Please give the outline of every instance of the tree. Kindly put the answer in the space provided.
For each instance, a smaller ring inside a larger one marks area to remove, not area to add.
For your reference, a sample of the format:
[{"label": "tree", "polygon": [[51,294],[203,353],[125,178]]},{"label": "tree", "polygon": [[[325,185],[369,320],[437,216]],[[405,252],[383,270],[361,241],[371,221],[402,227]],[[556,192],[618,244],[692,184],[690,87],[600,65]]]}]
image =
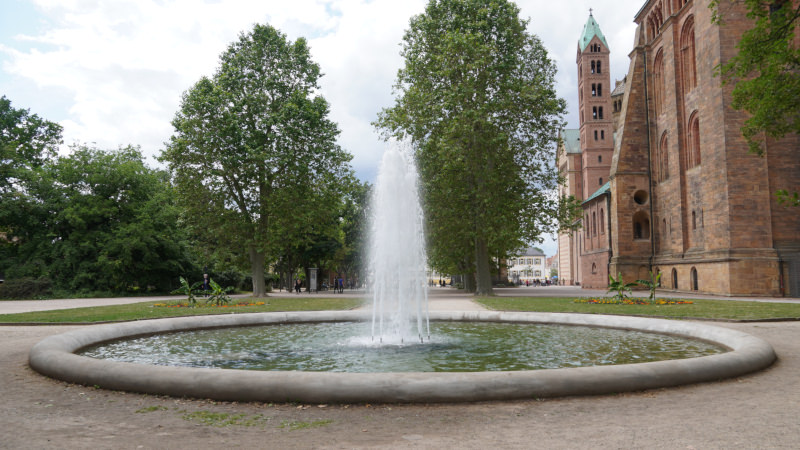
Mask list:
[{"label": "tree", "polygon": [[15,221],[4,221],[9,242],[0,256],[0,270],[4,269],[9,278],[46,278],[52,280],[54,288],[75,293],[112,292],[128,292],[132,289],[154,289],[163,293],[171,290],[179,275],[192,268],[186,236],[179,224],[179,213],[166,172],[147,168],[139,148],[129,147],[107,151],[75,145],[69,155],[52,159],[27,175],[26,190],[15,203],[0,204],[1,217],[16,217]]},{"label": "tree", "polygon": [[3,95],[0,99],[0,193],[3,197],[1,201],[7,201],[20,190],[24,190],[24,186],[20,185],[29,174],[35,169],[41,167],[44,162],[56,154],[58,145],[62,143],[61,136],[62,127],[55,123],[42,119],[35,114],[31,115],[29,110],[16,109],[11,106],[11,101]]},{"label": "tree", "polygon": [[[710,5],[713,23],[723,25],[727,8],[738,7],[733,4],[744,5],[748,18],[753,21],[753,27],[744,32],[737,46],[739,52],[731,59],[717,68],[726,83],[735,83],[732,94],[732,107],[746,111],[751,114],[742,127],[742,134],[750,147],[750,151],[759,155],[764,156],[764,136],[779,139],[787,134],[800,132],[800,42],[797,35],[800,24],[800,2],[793,0],[739,0],[727,4],[712,0]],[[779,189],[775,193],[781,203],[800,207],[800,193]]]},{"label": "tree", "polygon": [[357,274],[359,280],[364,281],[367,262],[366,252],[369,235],[370,200],[372,188],[369,183],[364,183],[354,180],[349,189],[344,201],[341,224],[343,240],[343,245],[338,264],[339,268],[350,275]]},{"label": "tree", "polygon": [[[764,136],[777,139],[784,137],[788,133],[800,133],[800,40],[796,37],[800,20],[800,3],[795,0],[739,0],[735,3],[744,4],[747,17],[753,21],[753,27],[744,32],[737,46],[738,54],[717,68],[726,83],[733,82],[735,86],[732,92],[732,107],[750,113],[741,130],[743,136],[747,141],[751,151],[759,155],[764,155]],[[710,6],[713,12],[712,21],[723,26],[726,8],[732,8],[732,4],[721,4],[719,0],[712,0]],[[800,197],[797,192],[792,193],[779,189],[776,193],[781,201],[800,207]]]},{"label": "tree", "polygon": [[439,270],[453,269],[476,275],[476,294],[491,294],[490,255],[505,255],[528,242],[538,242],[543,232],[550,229],[559,209],[557,196],[553,195],[558,179],[553,163],[558,131],[563,125],[565,102],[556,96],[554,82],[556,69],[539,39],[526,31],[528,22],[520,19],[518,6],[505,0],[431,0],[423,14],[413,17],[405,34],[402,52],[406,65],[398,72],[396,105],[382,111],[376,123],[388,135],[410,138],[416,146],[426,218],[430,265]]},{"label": "tree", "polygon": [[[735,83],[732,106],[752,114],[741,130],[752,151],[759,154],[764,153],[762,134],[775,138],[783,137],[786,133],[800,133],[800,50],[796,36],[800,11],[800,2],[789,0],[740,0],[736,3],[744,4],[748,18],[753,21],[753,27],[744,32],[737,46],[738,54],[717,68],[726,81]],[[732,5],[721,6],[719,0],[712,0],[711,6],[715,23],[724,25],[725,9]]]},{"label": "tree", "polygon": [[161,157],[172,171],[180,199],[196,229],[212,235],[224,235],[223,242],[229,242],[248,253],[253,281],[253,296],[265,296],[264,272],[266,260],[280,255],[283,244],[306,238],[308,227],[325,221],[316,219],[328,213],[327,207],[338,198],[341,180],[352,176],[348,163],[350,156],[334,142],[340,130],[328,119],[329,109],[327,102],[317,94],[320,67],[312,62],[305,39],[290,42],[279,31],[267,25],[257,25],[248,33],[243,33],[221,56],[220,66],[212,78],[203,77],[183,95],[181,106],[172,123],[175,131]]},{"label": "tree", "polygon": [[58,285],[73,291],[96,291],[127,292],[132,286],[146,289],[150,286],[164,292],[174,284],[177,277],[192,268],[186,237],[179,225],[179,213],[166,172],[148,168],[139,149],[134,147],[124,147],[114,151],[107,151],[84,147],[74,147],[71,155],[60,158],[52,168],[53,178],[56,182],[55,192],[61,200],[50,205],[55,214],[49,231],[53,239],[50,275]]}]

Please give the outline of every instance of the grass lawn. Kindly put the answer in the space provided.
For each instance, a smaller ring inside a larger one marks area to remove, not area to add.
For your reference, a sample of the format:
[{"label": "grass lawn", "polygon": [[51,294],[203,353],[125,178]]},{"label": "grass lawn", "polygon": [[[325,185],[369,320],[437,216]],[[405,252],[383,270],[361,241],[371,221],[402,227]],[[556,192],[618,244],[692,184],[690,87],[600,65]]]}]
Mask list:
[{"label": "grass lawn", "polygon": [[[264,299],[238,298],[231,300],[231,305],[224,307],[210,307],[201,303],[195,308],[175,307],[178,302],[166,302],[148,301],[130,304],[11,314],[0,314],[0,323],[82,323],[126,321],[181,316],[282,311],[345,310],[360,306],[364,300],[356,298],[269,298]],[[800,319],[800,303],[787,303],[748,302],[721,300],[691,299],[692,304],[674,305],[631,305],[575,303],[572,298],[513,297],[486,297],[475,299],[479,303],[492,310],[631,315],[678,318],[745,320]],[[241,306],[235,305],[243,302],[252,304]],[[261,306],[255,302],[265,302]]]},{"label": "grass lawn", "polygon": [[486,297],[475,300],[491,310],[580,313],[652,316],[671,318],[692,318],[715,319],[749,320],[790,319],[800,318],[800,303],[781,303],[749,302],[721,300],[691,299],[692,304],[666,305],[635,305],[575,303],[573,298],[509,297]]},{"label": "grass lawn", "polygon": [[[346,310],[360,306],[364,299],[350,298],[269,298],[264,299],[236,298],[231,301],[231,305],[223,307],[206,306],[201,300],[197,307],[175,307],[179,303],[174,301],[166,302],[148,301],[132,304],[92,307],[11,314],[0,314],[0,323],[81,323],[125,321],[182,316],[285,311]],[[236,304],[253,302],[243,307]],[[255,304],[264,301],[263,305]]]}]

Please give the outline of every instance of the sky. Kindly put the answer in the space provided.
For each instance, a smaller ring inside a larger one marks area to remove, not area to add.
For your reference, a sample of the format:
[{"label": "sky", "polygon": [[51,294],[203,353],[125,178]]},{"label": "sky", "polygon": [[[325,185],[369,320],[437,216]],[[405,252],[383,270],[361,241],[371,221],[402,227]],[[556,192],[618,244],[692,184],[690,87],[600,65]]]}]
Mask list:
[{"label": "sky", "polygon": [[[394,104],[392,86],[403,63],[400,53],[403,34],[412,16],[423,13],[427,0],[22,0],[0,0],[0,94],[9,98],[14,108],[22,108],[63,126],[64,150],[72,143],[84,143],[110,149],[131,144],[140,146],[152,166],[173,132],[170,122],[179,107],[181,95],[203,76],[211,76],[218,67],[219,55],[243,32],[250,31],[255,23],[266,23],[281,30],[292,42],[301,36],[308,40],[313,59],[325,74],[320,83],[320,93],[331,104],[330,118],[340,126],[339,144],[353,155],[352,165],[359,179],[373,183],[385,145],[371,125],[381,110]],[[576,44],[591,10],[611,49],[610,73],[612,81],[623,78],[628,68],[635,30],[633,19],[645,0],[517,0],[523,18],[529,19],[528,31],[539,36],[558,68],[557,93],[568,102],[567,127],[578,128]],[[551,236],[539,245],[549,257],[557,251]]]}]

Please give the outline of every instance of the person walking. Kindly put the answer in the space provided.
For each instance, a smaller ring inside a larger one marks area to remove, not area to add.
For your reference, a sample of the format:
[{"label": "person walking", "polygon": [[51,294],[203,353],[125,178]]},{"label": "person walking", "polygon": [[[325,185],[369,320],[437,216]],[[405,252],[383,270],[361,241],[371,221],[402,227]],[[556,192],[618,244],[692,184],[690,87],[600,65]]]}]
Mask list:
[{"label": "person walking", "polygon": [[301,283],[300,279],[298,278],[295,283],[295,290],[297,294],[299,294],[301,289],[302,284]]}]

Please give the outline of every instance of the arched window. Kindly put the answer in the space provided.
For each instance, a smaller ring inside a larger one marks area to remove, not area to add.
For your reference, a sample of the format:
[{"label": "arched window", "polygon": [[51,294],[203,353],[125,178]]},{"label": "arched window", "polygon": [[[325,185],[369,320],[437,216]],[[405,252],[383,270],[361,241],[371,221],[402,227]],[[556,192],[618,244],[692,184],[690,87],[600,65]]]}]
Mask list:
[{"label": "arched window", "polygon": [[596,65],[595,61],[591,61],[591,69],[590,73],[593,74],[595,73],[596,69]]},{"label": "arched window", "polygon": [[601,97],[602,95],[602,84],[598,84],[597,87],[597,96]]},{"label": "arched window", "polygon": [[596,95],[597,97],[597,89],[596,84],[592,84],[591,87],[591,96],[595,97]]},{"label": "arched window", "polygon": [[588,239],[590,237],[591,233],[591,221],[590,223],[588,213],[585,218],[586,228],[586,232],[585,237]]},{"label": "arched window", "polygon": [[598,73],[598,74],[602,73],[601,66],[601,61],[597,61],[596,66],[596,73]]},{"label": "arched window", "polygon": [[663,110],[664,96],[664,76],[663,72],[664,70],[663,53],[662,49],[659,49],[655,57],[653,73],[654,85],[654,96],[653,94],[656,114],[660,114]]},{"label": "arched window", "polygon": [[598,107],[598,113],[599,119],[603,120],[603,107],[601,106],[602,107]]},{"label": "arched window", "polygon": [[692,229],[695,230],[697,228],[696,215],[695,211],[692,211],[691,214],[692,225]]},{"label": "arched window", "polygon": [[696,71],[695,48],[694,17],[690,16],[685,23],[681,33],[680,44],[681,72],[682,85],[685,93],[691,91],[696,85]]},{"label": "arched window", "polygon": [[700,165],[701,161],[700,146],[699,123],[698,113],[695,110],[690,116],[687,128],[687,141],[686,164],[687,168],[691,168]]},{"label": "arched window", "polygon": [[669,178],[669,174],[668,137],[667,132],[664,132],[657,151],[656,166],[656,177],[658,182],[663,182]]},{"label": "arched window", "polygon": [[592,110],[592,116],[593,120],[597,120],[598,116],[598,109],[595,105]]},{"label": "arched window", "polygon": [[597,273],[596,263],[592,263],[591,273],[593,274]]},{"label": "arched window", "polygon": [[642,211],[636,212],[633,217],[633,239],[643,239],[645,240],[650,238],[650,226],[649,219],[646,213]]},{"label": "arched window", "polygon": [[678,277],[677,272],[675,268],[673,268],[672,271],[672,285],[673,289],[678,289]]},{"label": "arched window", "polygon": [[691,289],[696,291],[697,289],[698,291],[698,276],[697,271],[695,267],[691,267]]},{"label": "arched window", "polygon": [[594,140],[598,140],[598,131],[596,130],[594,130]]},{"label": "arched window", "polygon": [[597,227],[596,216],[596,212],[592,212],[592,220],[593,236],[597,236]]},{"label": "arched window", "polygon": [[605,227],[604,220],[604,212],[602,208],[600,210],[600,234],[604,234]]}]

